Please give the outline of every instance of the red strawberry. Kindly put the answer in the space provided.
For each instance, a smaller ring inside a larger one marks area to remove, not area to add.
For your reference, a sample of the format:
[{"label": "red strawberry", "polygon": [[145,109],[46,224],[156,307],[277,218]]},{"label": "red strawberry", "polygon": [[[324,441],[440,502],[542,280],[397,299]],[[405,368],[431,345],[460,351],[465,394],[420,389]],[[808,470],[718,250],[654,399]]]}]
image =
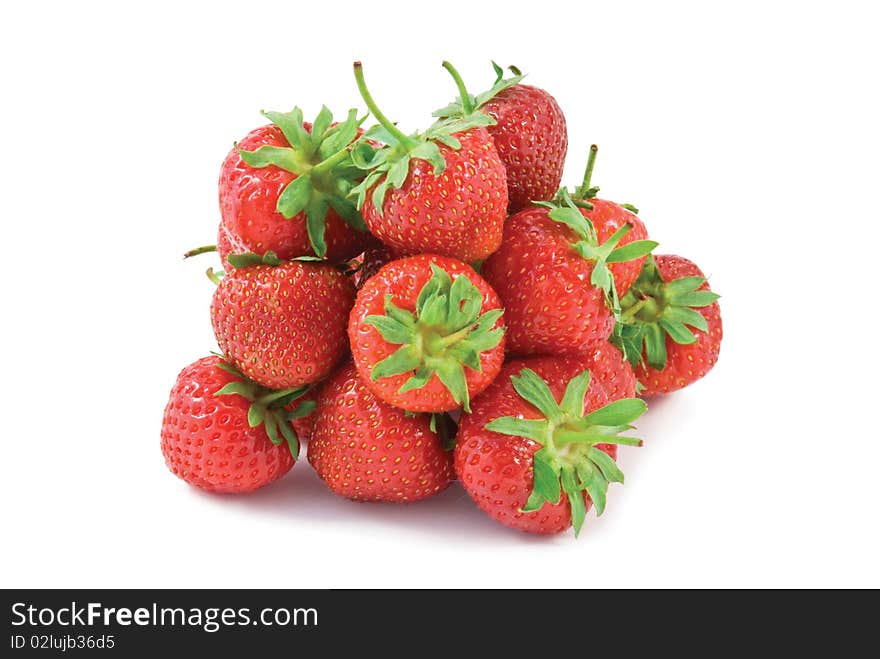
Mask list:
[{"label": "red strawberry", "polygon": [[608,483],[623,482],[623,475],[614,462],[617,444],[640,445],[640,440],[618,435],[647,409],[642,400],[630,398],[608,403],[604,388],[574,361],[562,358],[542,357],[508,362],[489,389],[474,402],[473,412],[463,417],[458,431],[455,458],[456,473],[466,491],[484,511],[503,524],[534,533],[558,533],[572,526],[578,534],[589,506],[595,503],[598,515],[604,512]]},{"label": "red strawberry", "polygon": [[682,257],[669,255],[658,255],[647,261],[637,281],[621,301],[623,312],[614,337],[635,366],[635,373],[644,388],[641,394],[645,396],[676,391],[705,376],[717,361],[723,334],[718,295],[710,291],[705,275],[694,263]]},{"label": "red strawberry", "polygon": [[215,335],[222,351],[249,378],[267,387],[281,389],[316,382],[326,377],[347,351],[346,330],[347,318],[353,303],[354,288],[344,274],[327,264],[295,261],[281,262],[270,252],[261,259],[256,254],[231,256],[235,269],[221,280],[213,296],[211,314]]},{"label": "red strawberry", "polygon": [[222,220],[218,238],[218,248],[225,265],[229,253],[264,253],[271,250],[283,260],[311,254],[342,262],[362,251],[371,239],[358,212],[346,198],[358,173],[351,165],[347,147],[360,133],[355,109],[344,123],[334,125],[329,110],[324,107],[313,124],[303,122],[301,111],[297,107],[290,113],[263,112],[274,124],[255,129],[231,150],[220,169],[219,197]]},{"label": "red strawberry", "polygon": [[577,357],[578,367],[589,369],[594,380],[601,384],[607,394],[610,401],[635,397],[637,392],[637,380],[632,367],[625,358],[621,350],[608,341],[601,341],[593,346],[590,350]]},{"label": "red strawberry", "polygon": [[504,353],[504,326],[501,320],[503,311],[497,296],[485,280],[469,266],[452,258],[433,255],[419,255],[390,262],[366,282],[359,292],[350,318],[348,331],[354,360],[359,373],[373,393],[386,403],[414,412],[443,412],[462,406],[469,411],[470,399],[488,386],[500,370]]},{"label": "red strawberry", "polygon": [[[509,201],[509,212],[513,213],[530,205],[532,201],[552,199],[559,188],[564,166],[568,143],[565,117],[555,99],[544,90],[520,83],[524,76],[514,67],[510,67],[514,74],[512,78],[504,79],[502,69],[493,62],[497,78],[491,89],[470,99],[469,107],[489,115],[496,120],[495,124],[487,127],[506,169]],[[461,96],[453,104],[436,112],[435,116],[444,118],[465,116],[468,112]],[[458,72],[447,62],[443,62],[458,84],[461,93],[467,94]]]},{"label": "red strawberry", "polygon": [[299,445],[295,429],[297,421],[307,417],[315,407],[315,402],[303,400],[305,388],[274,391],[263,388],[243,377],[239,372],[216,356],[210,356],[199,360],[183,369],[173,387],[165,410],[161,434],[161,448],[168,467],[173,473],[190,484],[208,491],[241,493],[255,490],[276,480],[289,471],[298,455]]},{"label": "red strawberry", "polygon": [[451,452],[444,449],[440,436],[431,429],[431,415],[410,415],[377,399],[359,376],[353,364],[349,363],[343,367],[324,384],[318,404],[314,434],[308,446],[308,459],[320,477],[335,494],[360,501],[409,502],[427,498],[446,488],[454,478]]},{"label": "red strawberry", "polygon": [[465,118],[437,122],[423,134],[405,135],[377,108],[365,85],[360,63],[355,63],[355,73],[361,94],[380,125],[365,134],[387,144],[377,150],[362,140],[352,154],[355,164],[368,172],[365,179],[353,190],[358,193],[358,205],[371,232],[401,255],[432,253],[454,257],[467,262],[482,260],[499,247],[508,203],[505,171],[493,142],[483,126],[495,121],[483,113],[474,113]]},{"label": "red strawberry", "polygon": [[587,351],[609,336],[614,326],[614,314],[619,294],[625,293],[637,276],[645,255],[658,244],[648,240],[645,227],[636,215],[620,205],[593,198],[596,188],[591,188],[589,181],[595,154],[593,147],[584,182],[572,198],[564,189],[557,203],[545,203],[522,211],[510,217],[505,225],[503,245],[483,265],[481,272],[498,293],[503,302],[508,330],[508,351],[517,354],[557,354]]}]

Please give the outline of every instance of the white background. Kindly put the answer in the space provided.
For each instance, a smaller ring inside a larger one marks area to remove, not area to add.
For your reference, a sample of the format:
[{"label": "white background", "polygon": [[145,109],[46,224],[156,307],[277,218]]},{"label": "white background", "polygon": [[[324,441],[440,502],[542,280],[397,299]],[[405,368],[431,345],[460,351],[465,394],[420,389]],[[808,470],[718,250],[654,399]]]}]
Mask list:
[{"label": "white background", "polygon": [[[86,586],[149,587],[880,586],[878,527],[877,336],[878,154],[877,39],[868,3],[736,2],[721,10],[712,4],[543,2],[350,3],[113,3],[4,3],[0,9],[2,245],[2,529],[0,585],[10,587]],[[406,507],[354,504],[330,495],[302,460],[284,480],[252,496],[238,498],[203,495],[169,475],[159,450],[159,428],[167,393],[179,369],[215,347],[207,312],[212,286],[201,273],[213,259],[183,263],[184,249],[215,240],[217,171],[231,143],[262,122],[257,110],[301,107],[312,117],[324,102],[340,113],[359,102],[349,65],[360,58],[376,100],[409,131],[426,124],[428,113],[455,95],[441,62],[446,57],[455,62],[476,92],[491,81],[489,58],[530,71],[529,81],[552,92],[568,115],[570,142],[567,181],[577,183],[590,141],[601,145],[594,179],[608,198],[637,204],[661,252],[681,253],[700,263],[721,295],[726,335],[718,368],[689,390],[655,403],[638,428],[647,446],[622,452],[626,486],[614,486],[604,518],[589,518],[581,537],[536,538],[501,527],[478,511],[457,485],[432,501]]]}]

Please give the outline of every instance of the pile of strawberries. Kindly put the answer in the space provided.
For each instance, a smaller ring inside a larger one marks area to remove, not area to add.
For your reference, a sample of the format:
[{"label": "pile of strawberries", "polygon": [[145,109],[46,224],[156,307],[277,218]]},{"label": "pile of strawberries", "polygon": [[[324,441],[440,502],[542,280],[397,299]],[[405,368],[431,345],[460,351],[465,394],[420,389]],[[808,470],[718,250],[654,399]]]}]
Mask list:
[{"label": "pile of strawberries", "polygon": [[221,218],[217,244],[190,252],[218,251],[224,270],[208,273],[217,285],[210,315],[221,353],[198,360],[180,372],[164,414],[160,444],[169,470],[190,484],[212,492],[245,493],[267,485],[289,472],[306,443],[309,463],[332,492],[357,501],[412,502],[437,494],[457,479],[479,507],[504,524],[535,533],[579,532],[590,506],[603,513],[609,483],[624,481],[615,461],[619,445],[637,446],[642,442],[626,434],[647,408],[643,398],[679,390],[705,375],[717,361],[723,331],[718,304],[699,268],[683,257],[651,254],[656,247],[634,207],[599,199],[591,178],[597,148],[591,148],[583,181],[577,189],[559,188],[567,149],[566,120],[555,99],[545,91],[522,83],[522,74],[512,66],[510,78],[495,64],[496,79],[490,90],[472,97],[454,67],[444,62],[460,93],[423,132],[406,135],[380,111],[366,86],[360,62],[353,65],[357,86],[377,125],[364,131],[356,109],[336,123],[326,106],[310,124],[296,107],[289,113],[263,112],[269,122],[239,141],[222,164],[219,186]]}]

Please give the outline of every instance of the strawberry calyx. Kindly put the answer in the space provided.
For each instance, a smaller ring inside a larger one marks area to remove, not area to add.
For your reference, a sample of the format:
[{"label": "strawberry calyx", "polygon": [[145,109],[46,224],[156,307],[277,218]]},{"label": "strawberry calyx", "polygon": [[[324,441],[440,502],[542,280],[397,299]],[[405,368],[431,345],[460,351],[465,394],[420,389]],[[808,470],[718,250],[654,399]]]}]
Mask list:
[{"label": "strawberry calyx", "polygon": [[459,91],[459,96],[450,104],[436,111],[431,115],[443,119],[467,117],[477,111],[503,91],[520,83],[525,76],[517,67],[510,65],[509,69],[514,75],[508,78],[504,78],[504,70],[493,60],[492,65],[496,75],[496,80],[489,89],[475,96],[469,94],[459,73],[449,61],[444,61],[443,65],[453,78]]},{"label": "strawberry calyx", "polygon": [[591,178],[597,152],[597,146],[592,144],[582,184],[572,193],[566,188],[561,188],[553,201],[538,201],[533,204],[549,209],[548,217],[552,220],[566,225],[579,237],[570,246],[583,258],[592,262],[591,284],[604,292],[607,305],[617,317],[621,311],[620,302],[613,275],[608,265],[635,260],[647,255],[660,244],[651,240],[638,240],[619,247],[620,242],[633,228],[629,222],[619,228],[603,243],[599,242],[598,235],[592,221],[582,213],[581,209],[592,210],[593,207],[589,200],[595,197],[600,188],[591,185]]},{"label": "strawberry calyx", "polygon": [[[454,135],[477,127],[494,125],[495,119],[481,112],[474,112],[466,117],[443,119],[436,122],[425,131],[406,135],[380,110],[366,86],[361,63],[354,62],[354,73],[360,94],[378,124],[368,129],[352,149],[351,158],[354,166],[367,173],[361,182],[352,188],[350,195],[355,198],[358,211],[363,208],[368,190],[373,189],[371,201],[378,213],[382,216],[384,200],[388,190],[402,187],[408,175],[412,158],[424,160],[432,164],[434,177],[439,176],[445,171],[446,163],[439,146],[441,144],[453,150],[459,150],[462,144]],[[376,141],[382,143],[378,147]]]},{"label": "strawberry calyx", "polygon": [[215,396],[230,395],[239,395],[251,402],[247,415],[248,425],[253,428],[263,425],[269,439],[275,446],[286,442],[294,460],[298,457],[300,448],[297,434],[289,422],[306,416],[316,408],[315,401],[302,401],[292,410],[286,409],[289,405],[300,398],[309,390],[309,385],[280,390],[275,390],[264,387],[247,378],[237,369],[222,358],[216,366],[240,379],[229,383],[214,393]]},{"label": "strawberry calyx", "polygon": [[443,449],[448,452],[454,450],[456,442],[457,425],[455,421],[449,414],[445,413],[432,413],[429,423],[430,430],[439,436]]},{"label": "strawberry calyx", "polygon": [[401,346],[393,354],[374,365],[370,375],[373,381],[386,377],[412,372],[412,376],[402,385],[398,394],[425,387],[435,374],[456,401],[466,412],[470,412],[470,402],[464,366],[481,373],[480,354],[498,346],[504,334],[504,328],[492,328],[504,312],[501,308],[482,312],[482,294],[466,275],[460,275],[453,281],[446,271],[432,263],[433,276],[422,288],[417,298],[415,314],[398,307],[393,303],[391,294],[385,296],[384,307],[385,315],[368,315],[363,321],[375,328],[386,342]]},{"label": "strawberry calyx", "polygon": [[648,406],[638,398],[621,399],[584,415],[584,400],[591,381],[590,370],[585,370],[569,381],[561,401],[557,402],[547,383],[531,369],[524,368],[511,381],[517,394],[540,411],[545,418],[531,419],[511,416],[494,419],[484,427],[499,434],[529,438],[542,446],[534,455],[534,482],[532,491],[521,512],[528,513],[540,510],[545,503],[558,504],[564,491],[571,505],[572,525],[577,536],[587,513],[582,493],[586,491],[600,516],[605,510],[608,485],[612,482],[624,483],[624,475],[610,456],[595,445],[602,444],[641,446],[643,440],[619,434],[634,428],[630,424],[644,413]]},{"label": "strawberry calyx", "polygon": [[288,220],[304,211],[306,215],[306,225],[311,246],[317,256],[323,258],[326,254],[325,229],[328,210],[332,208],[349,226],[358,231],[366,231],[366,226],[358,210],[348,199],[349,192],[360,177],[360,171],[351,164],[350,147],[356,140],[362,119],[358,119],[356,109],[350,109],[346,121],[333,125],[333,114],[324,105],[308,131],[304,126],[302,109],[296,107],[289,113],[266,111],[260,112],[282,131],[290,146],[284,147],[264,145],[253,151],[237,149],[243,161],[250,166],[256,168],[275,166],[297,175],[284,189],[277,200],[276,211]]},{"label": "strawberry calyx", "polygon": [[707,281],[704,277],[692,276],[665,282],[652,257],[648,256],[637,280],[621,301],[622,310],[611,339],[621,350],[628,361],[634,366],[645,362],[654,369],[662,370],[667,364],[666,336],[679,345],[689,345],[699,340],[693,331],[708,332],[707,320],[696,309],[709,306],[721,296],[709,290],[699,290]]},{"label": "strawberry calyx", "polygon": [[[282,265],[286,262],[279,258],[274,251],[269,250],[262,255],[250,252],[237,254],[231,254],[226,258],[230,265],[237,269],[250,267],[259,265],[276,266]],[[302,257],[294,260],[305,260],[309,257]]]}]

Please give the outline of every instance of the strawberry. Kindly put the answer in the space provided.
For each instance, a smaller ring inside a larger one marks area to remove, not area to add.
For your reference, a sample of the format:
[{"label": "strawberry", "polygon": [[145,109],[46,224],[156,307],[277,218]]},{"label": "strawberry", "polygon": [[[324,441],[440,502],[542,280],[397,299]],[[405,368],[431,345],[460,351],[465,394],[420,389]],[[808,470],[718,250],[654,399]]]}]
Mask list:
[{"label": "strawberry", "polygon": [[434,495],[447,487],[454,478],[451,452],[444,449],[440,435],[432,429],[431,415],[410,415],[379,400],[359,376],[353,364],[349,363],[343,367],[324,384],[319,397],[314,433],[308,447],[308,460],[319,476],[334,493],[357,501],[412,502]]},{"label": "strawberry", "polygon": [[486,127],[506,168],[510,214],[526,208],[534,201],[553,199],[560,185],[567,151],[568,141],[565,117],[553,96],[541,89],[520,83],[524,76],[514,67],[510,67],[513,77],[504,80],[502,68],[492,62],[497,78],[491,89],[464,102],[462,98],[469,97],[458,73],[447,61],[444,65],[456,81],[462,95],[454,103],[434,113],[439,118],[464,117],[469,111],[478,110],[492,117],[497,123]]},{"label": "strawberry", "polygon": [[263,112],[272,124],[255,129],[231,150],[222,164],[219,183],[221,219],[217,245],[225,265],[229,253],[264,253],[271,250],[282,260],[311,254],[334,261],[343,261],[362,251],[371,239],[360,215],[346,197],[359,174],[351,165],[347,146],[360,135],[356,110],[351,110],[346,121],[333,125],[331,112],[325,106],[312,124],[303,121],[301,109],[295,108],[289,113]]},{"label": "strawberry", "polygon": [[366,282],[358,293],[350,318],[348,330],[354,362],[360,375],[374,394],[386,403],[414,412],[445,412],[460,406],[470,410],[470,400],[489,385],[501,368],[504,352],[504,326],[500,319],[503,313],[498,297],[486,281],[469,266],[452,258],[434,255],[419,255],[390,262]]},{"label": "strawberry", "polygon": [[598,515],[604,512],[608,483],[623,482],[623,475],[615,463],[617,445],[641,445],[640,440],[619,435],[647,409],[642,400],[628,398],[609,403],[603,387],[574,361],[555,357],[540,357],[508,362],[490,388],[474,402],[473,412],[463,417],[458,431],[455,458],[456,473],[464,488],[481,509],[503,524],[534,533],[558,533],[572,526],[578,535],[589,508],[594,504]]},{"label": "strawberry", "polygon": [[638,385],[636,377],[632,367],[620,349],[607,340],[596,343],[586,352],[576,357],[579,367],[589,369],[594,379],[604,388],[610,401],[614,401],[624,398],[631,398],[636,396]]},{"label": "strawberry", "polygon": [[[405,135],[379,110],[366,87],[359,61],[355,66],[355,74],[361,95],[380,125],[368,131],[352,153],[353,162],[367,172],[365,179],[353,189],[357,196],[357,204],[371,232],[401,255],[432,253],[454,257],[466,262],[482,260],[499,247],[508,203],[505,170],[492,140],[484,127],[495,121],[487,115],[475,112],[464,118],[438,121],[423,134]],[[367,142],[368,137],[386,143],[377,150]]]},{"label": "strawberry", "polygon": [[638,279],[628,293],[621,299],[622,313],[613,338],[634,366],[637,378],[644,388],[640,395],[647,396],[679,390],[705,376],[717,361],[723,334],[718,295],[710,291],[705,275],[694,263],[680,256],[659,255],[647,260]]},{"label": "strawberry", "polygon": [[645,226],[633,212],[615,203],[594,198],[597,189],[589,186],[596,150],[593,146],[582,186],[572,195],[563,188],[556,203],[543,202],[511,216],[505,225],[503,244],[483,265],[481,272],[498,293],[503,303],[508,331],[508,351],[517,354],[557,354],[586,351],[608,338],[613,329],[619,294],[625,293],[637,276],[645,257],[658,243],[648,240]]},{"label": "strawberry", "polygon": [[344,274],[327,264],[297,261],[282,262],[271,251],[261,258],[254,254],[230,256],[235,268],[220,281],[213,296],[211,314],[215,335],[222,351],[247,377],[267,387],[281,389],[316,382],[329,374],[346,353],[346,322],[354,300],[354,288]]},{"label": "strawberry", "polygon": [[291,469],[299,453],[299,444],[296,431],[297,423],[308,417],[315,408],[315,402],[304,399],[306,387],[275,391],[266,389],[247,379],[233,367],[215,355],[198,360],[181,371],[172,389],[164,414],[161,435],[161,449],[169,469],[177,476],[194,486],[213,492],[243,493],[253,491],[278,479]]}]

